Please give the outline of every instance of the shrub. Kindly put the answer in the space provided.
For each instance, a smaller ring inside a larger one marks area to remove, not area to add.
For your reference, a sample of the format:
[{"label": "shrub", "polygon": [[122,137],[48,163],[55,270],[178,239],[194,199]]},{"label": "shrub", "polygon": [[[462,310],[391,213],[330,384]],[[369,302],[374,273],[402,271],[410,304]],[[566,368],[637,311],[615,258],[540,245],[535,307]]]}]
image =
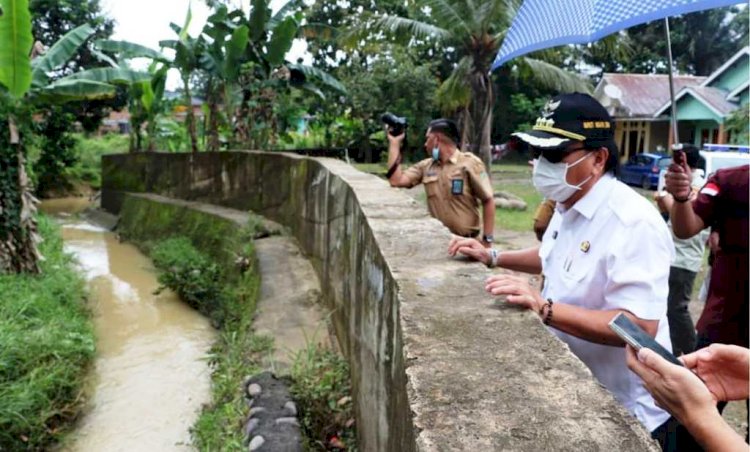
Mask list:
[{"label": "shrub", "polygon": [[156,267],[161,270],[158,279],[161,284],[175,291],[183,301],[192,307],[208,316],[218,325],[222,325],[226,318],[225,308],[228,295],[223,288],[224,276],[220,267],[209,258],[198,251],[187,237],[174,237],[157,243],[151,252],[151,257]]},{"label": "shrub", "polygon": [[352,408],[350,376],[347,361],[332,349],[312,344],[296,356],[291,369],[292,383],[290,389],[299,407],[304,436],[308,442],[306,450],[356,450],[356,433]]}]

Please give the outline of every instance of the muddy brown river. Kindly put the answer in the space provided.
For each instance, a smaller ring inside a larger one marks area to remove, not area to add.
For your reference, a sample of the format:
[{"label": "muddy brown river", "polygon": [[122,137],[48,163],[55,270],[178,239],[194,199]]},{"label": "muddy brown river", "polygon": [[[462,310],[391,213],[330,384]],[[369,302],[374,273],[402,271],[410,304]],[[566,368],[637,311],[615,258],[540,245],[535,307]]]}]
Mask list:
[{"label": "muddy brown river", "polygon": [[61,224],[65,249],[74,255],[87,282],[97,338],[97,354],[87,392],[87,410],[62,450],[74,452],[95,451],[158,451],[191,450],[189,429],[196,419],[202,405],[210,401],[210,370],[205,359],[216,334],[206,318],[180,301],[172,291],[165,290],[158,295],[152,294],[159,286],[152,263],[132,245],[119,242],[115,234],[75,216],[87,206],[86,199],[62,199],[43,202],[42,210],[55,216]]}]

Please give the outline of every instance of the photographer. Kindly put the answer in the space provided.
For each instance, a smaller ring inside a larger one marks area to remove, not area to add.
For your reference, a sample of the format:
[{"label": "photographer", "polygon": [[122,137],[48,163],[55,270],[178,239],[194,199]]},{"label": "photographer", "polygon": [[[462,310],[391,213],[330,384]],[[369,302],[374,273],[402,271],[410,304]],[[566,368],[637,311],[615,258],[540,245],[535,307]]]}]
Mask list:
[{"label": "photographer", "polygon": [[[460,140],[458,128],[454,121],[446,119],[438,119],[430,122],[425,138],[425,149],[429,157],[403,171],[400,167],[401,157],[400,149],[404,138],[403,128],[397,129],[398,135],[392,135],[394,128],[390,127],[387,134],[389,143],[388,165],[389,169],[387,176],[391,185],[395,187],[412,187],[420,183],[424,183],[430,215],[439,220],[455,234],[464,237],[477,238],[483,230],[481,240],[485,247],[490,247],[493,240],[495,206],[492,187],[485,167],[482,161],[471,153],[461,152],[457,146]],[[480,227],[479,204],[478,200],[482,203],[483,209],[483,222]]]}]

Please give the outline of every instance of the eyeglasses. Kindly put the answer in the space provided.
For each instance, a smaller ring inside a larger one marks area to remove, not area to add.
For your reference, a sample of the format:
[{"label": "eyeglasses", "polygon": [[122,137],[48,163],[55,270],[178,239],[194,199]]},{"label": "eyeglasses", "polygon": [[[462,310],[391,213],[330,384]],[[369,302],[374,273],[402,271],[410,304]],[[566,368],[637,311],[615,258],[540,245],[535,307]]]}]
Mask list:
[{"label": "eyeglasses", "polygon": [[581,150],[587,150],[585,151],[594,150],[584,147],[575,148],[563,151],[544,150],[539,148],[533,148],[532,154],[533,158],[537,159],[542,156],[551,163],[559,163],[566,157],[574,152]]}]

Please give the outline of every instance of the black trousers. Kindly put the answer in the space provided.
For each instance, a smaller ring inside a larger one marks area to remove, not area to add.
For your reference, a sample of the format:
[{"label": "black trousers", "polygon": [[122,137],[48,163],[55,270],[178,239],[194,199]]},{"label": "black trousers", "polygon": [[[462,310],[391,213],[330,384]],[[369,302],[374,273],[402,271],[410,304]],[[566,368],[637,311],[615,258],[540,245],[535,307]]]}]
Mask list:
[{"label": "black trousers", "polygon": [[702,452],[703,448],[700,445],[683,425],[679,423],[676,418],[670,417],[667,421],[660,426],[651,433],[652,438],[658,441],[663,452]]},{"label": "black trousers", "polygon": [[690,301],[693,287],[696,276],[696,272],[672,266],[670,270],[668,284],[669,282],[668,307],[667,314],[670,331],[670,336],[673,352],[677,356],[684,354],[690,353],[695,350],[696,342],[696,332],[688,308]]}]

